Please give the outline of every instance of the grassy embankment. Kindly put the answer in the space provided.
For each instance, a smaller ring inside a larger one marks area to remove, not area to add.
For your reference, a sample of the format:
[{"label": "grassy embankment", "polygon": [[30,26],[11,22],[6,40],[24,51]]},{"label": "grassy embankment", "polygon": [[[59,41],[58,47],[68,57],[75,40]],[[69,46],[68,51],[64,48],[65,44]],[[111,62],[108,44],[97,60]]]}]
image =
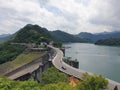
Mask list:
[{"label": "grassy embankment", "polygon": [[15,60],[11,61],[5,63],[0,65],[0,75],[1,75],[14,69],[26,64],[34,60],[39,58],[45,54],[46,53],[31,53],[25,54],[24,53],[20,54],[19,56],[17,56]]}]

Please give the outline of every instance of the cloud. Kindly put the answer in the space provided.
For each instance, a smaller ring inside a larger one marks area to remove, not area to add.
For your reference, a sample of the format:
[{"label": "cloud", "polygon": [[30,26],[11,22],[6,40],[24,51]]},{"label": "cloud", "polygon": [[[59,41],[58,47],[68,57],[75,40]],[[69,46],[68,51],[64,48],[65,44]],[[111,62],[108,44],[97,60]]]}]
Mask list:
[{"label": "cloud", "polygon": [[25,25],[29,23],[33,24],[37,24],[43,27],[45,27],[49,29],[50,30],[54,30],[59,29],[73,34],[81,32],[100,32],[107,31],[120,30],[120,9],[119,5],[120,1],[118,0],[0,0],[1,5],[0,6],[0,34],[7,33],[13,33],[17,31]]},{"label": "cloud", "polygon": [[[103,2],[103,0],[99,1],[95,4],[95,7],[97,7],[96,11],[100,11],[96,13],[98,14],[96,15],[92,18],[91,18],[90,22],[94,24],[99,25],[112,26],[115,30],[117,27],[119,31],[120,29],[120,20],[119,22],[120,16],[120,11],[119,7],[120,9],[119,5],[120,1],[118,0],[108,0],[110,1],[107,0]],[[102,3],[103,4],[98,4],[98,3]],[[104,7],[105,8],[100,8],[100,7]]]}]

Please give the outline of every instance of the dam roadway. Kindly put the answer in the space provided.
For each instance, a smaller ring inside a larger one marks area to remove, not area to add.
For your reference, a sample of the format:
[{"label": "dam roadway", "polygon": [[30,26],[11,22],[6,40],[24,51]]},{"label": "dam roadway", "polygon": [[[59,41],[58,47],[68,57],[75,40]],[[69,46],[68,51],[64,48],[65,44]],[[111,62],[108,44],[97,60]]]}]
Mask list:
[{"label": "dam roadway", "polygon": [[[56,54],[52,61],[53,65],[58,69],[63,72],[69,75],[71,75],[77,78],[81,78],[83,74],[84,73],[88,71],[79,70],[67,64],[63,61],[62,60],[63,56],[63,52],[57,48],[51,46],[47,46],[51,48],[55,51]],[[108,90],[120,90],[120,83],[114,81],[107,78],[105,79],[107,79],[109,83],[108,84]],[[87,72],[90,74],[93,74],[89,72]],[[114,88],[117,86],[117,89]]]}]

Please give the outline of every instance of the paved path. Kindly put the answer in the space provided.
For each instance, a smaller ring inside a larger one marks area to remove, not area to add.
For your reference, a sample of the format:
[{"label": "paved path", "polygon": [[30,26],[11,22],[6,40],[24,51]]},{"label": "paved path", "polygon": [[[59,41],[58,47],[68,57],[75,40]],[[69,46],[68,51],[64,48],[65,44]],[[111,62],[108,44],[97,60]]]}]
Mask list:
[{"label": "paved path", "polygon": [[[65,74],[71,75],[75,77],[80,78],[83,74],[83,73],[87,72],[85,71],[76,69],[77,68],[71,67],[71,66],[67,64],[62,61],[63,55],[62,51],[57,48],[50,46],[49,47],[53,49],[54,49],[55,53],[56,51],[56,55],[53,59],[52,62],[55,67],[61,71],[67,73]],[[108,86],[108,90],[114,90],[115,86],[119,87],[118,88],[118,90],[120,90],[120,83],[118,83],[109,79],[106,78],[109,82]],[[89,72],[88,72],[89,74],[93,74]]]}]

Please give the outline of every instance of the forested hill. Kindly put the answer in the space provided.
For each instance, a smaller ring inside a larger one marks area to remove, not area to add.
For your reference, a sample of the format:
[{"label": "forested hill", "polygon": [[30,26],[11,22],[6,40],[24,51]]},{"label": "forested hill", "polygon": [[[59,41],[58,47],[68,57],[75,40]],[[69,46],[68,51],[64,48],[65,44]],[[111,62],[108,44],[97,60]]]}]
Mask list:
[{"label": "forested hill", "polygon": [[53,38],[57,39],[58,41],[65,42],[81,42],[79,43],[87,42],[85,43],[90,42],[91,42],[91,40],[84,38],[80,38],[68,33],[58,30],[50,32]]},{"label": "forested hill", "polygon": [[103,39],[99,40],[94,44],[101,45],[105,45],[116,46],[120,46],[120,38],[109,38],[107,39]]},{"label": "forested hill", "polygon": [[13,41],[16,42],[18,42],[23,43],[21,42],[26,43],[37,43],[43,41],[44,41],[48,42],[53,39],[49,32],[46,28],[43,28],[37,25],[33,25],[29,24],[27,25],[21,29],[17,32],[16,31],[16,35]]},{"label": "forested hill", "polygon": [[24,43],[35,43],[37,44],[41,42],[46,42],[46,43],[52,40],[53,40],[52,37],[47,29],[41,27],[37,25],[33,25],[29,24],[27,25],[14,34],[10,36],[13,37],[4,43],[0,45],[0,64],[10,61],[14,60],[14,59],[26,49],[26,46],[16,45],[11,44],[11,42]]},{"label": "forested hill", "polygon": [[17,32],[15,34],[11,35],[13,37],[11,41],[13,42],[24,43],[38,43],[42,41],[46,41],[47,42],[51,41],[66,42],[82,42],[80,43],[87,42],[91,42],[91,40],[86,38],[80,38],[74,35],[64,32],[60,30],[53,31],[49,31],[45,28],[41,27],[37,25],[28,24],[22,28]]}]

